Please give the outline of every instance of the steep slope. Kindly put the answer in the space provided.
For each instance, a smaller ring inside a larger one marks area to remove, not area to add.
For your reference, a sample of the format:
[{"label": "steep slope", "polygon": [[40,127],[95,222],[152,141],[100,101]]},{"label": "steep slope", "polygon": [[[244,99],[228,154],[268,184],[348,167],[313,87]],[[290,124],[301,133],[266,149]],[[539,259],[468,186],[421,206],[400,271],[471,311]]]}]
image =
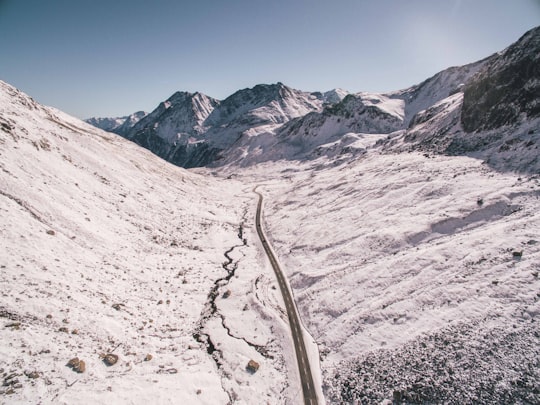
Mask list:
[{"label": "steep slope", "polygon": [[386,141],[386,148],[396,150],[418,150],[455,155],[470,155],[484,160],[490,165],[501,170],[512,170],[531,173],[540,173],[539,149],[540,145],[540,76],[539,60],[540,48],[540,27],[528,32],[514,44],[502,52],[489,58],[469,81],[456,93],[415,115],[403,137],[396,137]]},{"label": "steep slope", "polygon": [[494,57],[492,56],[477,62],[457,67],[451,67],[442,71],[427,79],[423,82],[406,89],[387,94],[388,97],[393,98],[404,100],[404,128],[408,127],[416,114],[431,107],[446,98],[458,92],[463,90],[463,86]]},{"label": "steep slope", "polygon": [[204,125],[205,120],[220,102],[200,93],[177,92],[163,102],[153,111],[127,130],[125,137],[150,150],[155,154],[172,163],[184,167],[191,167],[204,165],[213,160],[217,152],[216,148],[210,148],[200,140],[201,135],[205,133],[206,129]]},{"label": "steep slope", "polygon": [[[275,290],[276,284],[259,249],[253,223],[256,201],[238,181],[216,181],[180,169],[116,135],[102,131],[51,108],[41,106],[11,86],[0,81],[0,231],[3,237],[0,252],[0,402],[13,403],[197,403],[208,404],[233,402],[256,403],[263,397],[292,404],[298,381],[289,344],[286,324],[282,319],[283,303]],[[251,358],[261,365],[254,375],[245,368]],[[84,362],[83,370],[66,366],[75,357]]]},{"label": "steep slope", "polygon": [[508,125],[516,124],[519,120],[536,118],[540,116],[540,27],[528,31],[514,44],[495,57],[491,59],[489,64],[465,87],[461,122],[466,132],[495,129]]}]

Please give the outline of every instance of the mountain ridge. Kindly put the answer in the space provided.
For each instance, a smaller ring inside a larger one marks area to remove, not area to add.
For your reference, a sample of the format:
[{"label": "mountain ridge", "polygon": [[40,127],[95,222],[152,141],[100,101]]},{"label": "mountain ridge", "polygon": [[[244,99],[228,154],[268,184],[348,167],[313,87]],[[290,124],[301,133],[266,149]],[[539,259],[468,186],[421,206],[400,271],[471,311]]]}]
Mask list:
[{"label": "mountain ridge", "polygon": [[[378,144],[387,149],[429,150],[436,153],[475,153],[481,150],[507,148],[504,143],[524,136],[503,136],[489,133],[506,126],[506,132],[519,132],[527,117],[534,120],[540,113],[540,59],[540,26],[529,31],[506,49],[473,63],[447,68],[420,83],[405,89],[386,93],[349,93],[339,88],[326,92],[305,92],[291,88],[280,82],[273,84],[261,84],[238,91],[221,101],[205,97],[214,102],[199,119],[192,119],[188,108],[181,103],[172,103],[167,114],[165,104],[182,92],[178,92],[128,129],[124,128],[121,134],[172,163],[184,167],[236,165],[243,166],[275,159],[312,159],[323,154],[341,154],[354,149],[354,139],[348,133],[360,138],[366,135],[388,135],[388,140],[380,139]],[[537,147],[537,136],[524,137],[529,149]],[[533,171],[539,168],[532,157],[529,162]],[[530,133],[525,135],[536,135],[534,123]],[[504,166],[501,159],[495,157],[498,166]],[[524,163],[518,170],[527,170]],[[104,118],[103,125],[110,124]],[[199,107],[208,106],[208,101]]]}]

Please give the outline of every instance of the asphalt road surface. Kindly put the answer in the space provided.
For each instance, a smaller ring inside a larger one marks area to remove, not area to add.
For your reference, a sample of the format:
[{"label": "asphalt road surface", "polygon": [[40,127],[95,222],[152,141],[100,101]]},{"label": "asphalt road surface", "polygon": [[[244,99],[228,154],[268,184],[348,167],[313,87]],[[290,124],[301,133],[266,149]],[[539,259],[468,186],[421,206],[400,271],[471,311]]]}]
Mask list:
[{"label": "asphalt road surface", "polygon": [[263,197],[261,193],[257,192],[256,188],[252,191],[257,194],[259,198],[256,215],[256,227],[258,235],[273,268],[285,303],[296,353],[297,362],[301,380],[304,402],[307,405],[318,405],[316,390],[314,385],[308,357],[305,346],[300,323],[294,302],[281,269],[270,247],[261,227],[261,216]]}]

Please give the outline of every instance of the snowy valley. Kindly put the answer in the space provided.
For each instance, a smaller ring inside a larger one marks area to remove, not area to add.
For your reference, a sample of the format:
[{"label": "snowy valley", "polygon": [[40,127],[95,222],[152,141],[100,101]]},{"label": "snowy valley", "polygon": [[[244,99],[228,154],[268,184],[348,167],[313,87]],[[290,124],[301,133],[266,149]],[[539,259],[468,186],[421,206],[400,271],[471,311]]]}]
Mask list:
[{"label": "snowy valley", "polygon": [[[254,397],[285,402],[295,394],[297,383],[287,329],[275,283],[259,249],[253,226],[257,197],[244,184],[200,176],[174,166],[118,136],[94,128],[56,110],[41,106],[9,85],[0,82],[1,224],[2,234],[0,316],[0,376],[2,380],[0,403],[170,403],[174,401],[212,404],[233,402],[250,403]],[[84,372],[77,372],[66,366],[74,357],[84,362]],[[251,359],[263,365],[257,374],[250,374],[245,367]],[[105,363],[108,353],[119,357],[113,366]]]},{"label": "snowy valley", "polygon": [[199,93],[177,92],[153,111],[116,119],[93,119],[91,123],[122,135],[114,135],[37,102],[8,84],[0,81],[0,198],[2,245],[0,252],[0,403],[93,403],[302,404],[302,389],[283,298],[256,231],[256,189],[264,195],[263,225],[286,276],[303,325],[320,404],[401,403],[540,403],[540,279],[540,28],[533,29],[506,50],[473,64],[448,69],[411,88],[386,94],[297,91],[280,83],[241,90],[222,101]]}]

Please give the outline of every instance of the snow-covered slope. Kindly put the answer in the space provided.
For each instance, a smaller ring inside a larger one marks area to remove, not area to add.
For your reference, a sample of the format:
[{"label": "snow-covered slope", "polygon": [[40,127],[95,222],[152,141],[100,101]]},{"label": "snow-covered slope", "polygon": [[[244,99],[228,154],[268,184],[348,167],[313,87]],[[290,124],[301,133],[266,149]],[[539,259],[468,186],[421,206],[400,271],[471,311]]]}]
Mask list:
[{"label": "snow-covered slope", "polygon": [[[135,404],[198,403],[204,404],[229,403],[249,404],[262,402],[295,403],[299,384],[282,305],[271,270],[262,255],[254,229],[255,196],[236,181],[205,178],[169,164],[140,147],[120,137],[95,128],[54,109],[44,107],[9,85],[0,81],[0,403],[46,403],[65,404],[126,403]],[[85,363],[85,371],[79,373],[66,364],[76,357]],[[249,360],[256,360],[261,367],[254,373],[246,369]]]},{"label": "snow-covered slope", "polygon": [[480,70],[489,63],[492,57],[490,57],[480,61],[462,66],[448,68],[438,73],[419,84],[403,90],[392,92],[386,95],[391,98],[404,100],[404,112],[403,110],[405,128],[409,126],[415,115],[421,111],[425,110],[436,104],[442,100],[462,90],[464,85]]},{"label": "snow-covered slope", "polygon": [[502,52],[491,57],[485,61],[475,75],[457,92],[415,115],[411,121],[408,130],[399,137],[393,137],[386,142],[386,148],[396,150],[417,150],[454,155],[467,155],[482,159],[491,166],[500,170],[510,170],[531,173],[540,173],[539,147],[540,143],[540,27],[528,32],[514,44]]},{"label": "snow-covered slope", "polygon": [[244,169],[230,168],[241,180],[262,182],[266,201],[265,220],[277,254],[287,272],[303,320],[320,347],[327,403],[387,403],[405,401],[409,403],[538,403],[540,396],[536,387],[539,380],[540,336],[539,268],[540,258],[540,176],[494,172],[480,160],[464,157],[431,156],[418,153],[380,154],[377,148],[369,148],[361,157],[347,152],[340,159],[322,157],[310,163],[270,162]]}]

